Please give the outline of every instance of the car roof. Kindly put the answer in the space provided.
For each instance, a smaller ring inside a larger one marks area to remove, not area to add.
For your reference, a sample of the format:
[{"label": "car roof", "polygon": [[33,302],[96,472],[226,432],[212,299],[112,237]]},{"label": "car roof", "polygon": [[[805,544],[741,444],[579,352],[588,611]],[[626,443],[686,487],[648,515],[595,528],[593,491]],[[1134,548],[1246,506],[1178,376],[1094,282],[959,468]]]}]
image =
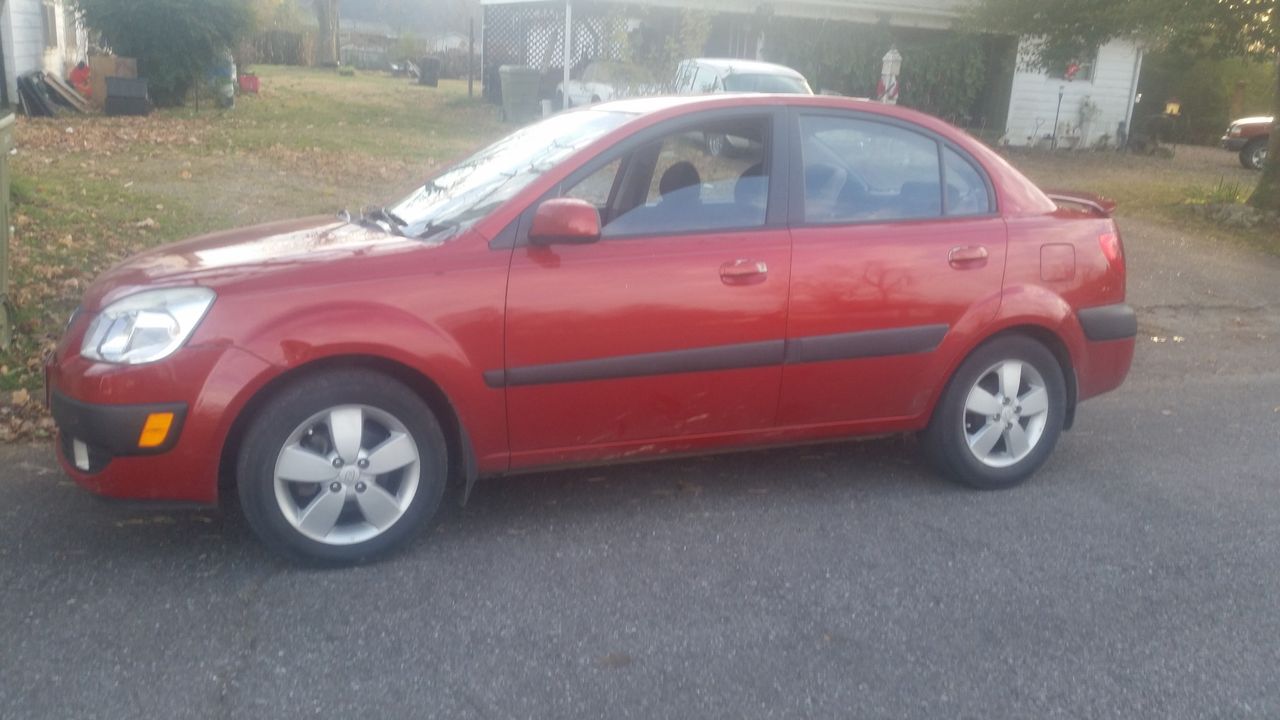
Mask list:
[{"label": "car roof", "polygon": [[778,75],[803,79],[803,75],[794,69],[781,65],[759,61],[727,58],[696,58],[687,61],[701,66],[708,67],[714,70],[730,74],[755,74]]},{"label": "car roof", "polygon": [[[696,110],[751,106],[758,107],[784,105],[822,106],[852,109],[868,109],[874,112],[883,112],[897,114],[894,110],[886,110],[886,106],[866,99],[832,96],[818,96],[807,94],[716,93],[638,97],[607,102],[589,106],[592,110],[640,115],[686,110],[692,111]],[[915,112],[899,108],[908,113]]]}]

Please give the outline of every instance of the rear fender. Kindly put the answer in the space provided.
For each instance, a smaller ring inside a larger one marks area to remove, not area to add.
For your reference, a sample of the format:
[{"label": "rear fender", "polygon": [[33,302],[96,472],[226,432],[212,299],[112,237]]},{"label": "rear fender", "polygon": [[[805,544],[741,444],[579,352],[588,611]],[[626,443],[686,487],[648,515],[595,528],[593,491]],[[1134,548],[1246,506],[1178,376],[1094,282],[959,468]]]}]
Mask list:
[{"label": "rear fender", "polygon": [[[1045,343],[1056,356],[1065,352],[1064,367],[1070,398],[1067,414],[1068,426],[1075,412],[1078,365],[1085,355],[1085,340],[1083,331],[1070,306],[1063,298],[1041,287],[1029,285],[1008,287],[994,305],[994,316],[988,312],[991,307],[991,300],[975,305],[939,348],[939,355],[946,363],[938,376],[945,379],[934,390],[927,404],[927,418],[931,416],[944,391],[961,364],[978,348],[995,337],[1009,332],[1023,332]],[[1049,340],[1058,340],[1060,347],[1053,347]]]}]

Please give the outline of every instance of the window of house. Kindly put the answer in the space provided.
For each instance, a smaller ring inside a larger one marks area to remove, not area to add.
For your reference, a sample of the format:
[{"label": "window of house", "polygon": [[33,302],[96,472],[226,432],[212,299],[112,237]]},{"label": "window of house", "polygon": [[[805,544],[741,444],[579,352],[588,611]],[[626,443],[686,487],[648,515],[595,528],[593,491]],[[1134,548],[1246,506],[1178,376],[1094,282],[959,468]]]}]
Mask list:
[{"label": "window of house", "polygon": [[45,43],[45,48],[54,48],[58,47],[57,23],[57,10],[55,4],[50,0],[45,0],[42,5],[43,30]]}]

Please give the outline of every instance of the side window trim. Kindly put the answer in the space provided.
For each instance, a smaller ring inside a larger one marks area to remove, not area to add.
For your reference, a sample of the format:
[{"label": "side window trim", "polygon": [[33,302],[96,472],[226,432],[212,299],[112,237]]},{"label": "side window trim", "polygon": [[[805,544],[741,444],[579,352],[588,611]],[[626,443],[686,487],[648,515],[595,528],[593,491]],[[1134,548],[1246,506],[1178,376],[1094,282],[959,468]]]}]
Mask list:
[{"label": "side window trim", "polygon": [[[756,117],[768,120],[770,127],[770,176],[768,201],[764,225],[747,228],[731,228],[687,232],[690,236],[731,232],[746,232],[785,228],[788,224],[788,184],[785,180],[790,174],[790,149],[786,137],[789,124],[787,108],[762,106],[748,111],[733,108],[710,110],[663,122],[640,131],[620,143],[613,149],[587,161],[520,212],[522,217],[532,217],[538,205],[547,200],[563,196],[566,189],[573,187],[607,165],[620,158],[625,158],[619,169],[620,175],[625,172],[633,154],[645,146],[679,132],[696,129],[699,124],[724,118]],[[521,222],[514,238],[513,247],[528,246],[528,229],[531,222]],[[653,237],[685,233],[652,233]],[[625,239],[631,235],[601,239]]]},{"label": "side window trim", "polygon": [[[787,184],[789,197],[801,200],[791,203],[787,214],[788,224],[790,228],[847,226],[947,221],[999,217],[998,197],[989,174],[967,151],[935,132],[911,123],[873,113],[827,108],[803,108],[791,107],[787,114],[787,137],[791,148],[788,154],[793,161]],[[803,140],[799,121],[806,116],[835,118],[884,124],[917,133],[935,142],[938,147],[942,215],[936,218],[910,218],[883,220],[855,220],[828,222],[811,222],[806,219],[803,199],[805,195]],[[958,216],[946,216],[946,205],[944,148],[950,149],[971,166],[986,186],[988,198],[988,213]]]}]

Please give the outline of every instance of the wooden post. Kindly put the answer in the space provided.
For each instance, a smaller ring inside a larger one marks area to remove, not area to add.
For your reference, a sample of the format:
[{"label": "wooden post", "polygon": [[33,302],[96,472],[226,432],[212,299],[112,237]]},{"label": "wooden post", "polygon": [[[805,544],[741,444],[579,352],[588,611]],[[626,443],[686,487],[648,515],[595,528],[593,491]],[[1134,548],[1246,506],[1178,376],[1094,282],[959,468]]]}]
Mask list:
[{"label": "wooden post", "polygon": [[469,19],[469,38],[468,61],[468,98],[474,98],[474,78],[475,56],[475,38],[474,17]]}]

